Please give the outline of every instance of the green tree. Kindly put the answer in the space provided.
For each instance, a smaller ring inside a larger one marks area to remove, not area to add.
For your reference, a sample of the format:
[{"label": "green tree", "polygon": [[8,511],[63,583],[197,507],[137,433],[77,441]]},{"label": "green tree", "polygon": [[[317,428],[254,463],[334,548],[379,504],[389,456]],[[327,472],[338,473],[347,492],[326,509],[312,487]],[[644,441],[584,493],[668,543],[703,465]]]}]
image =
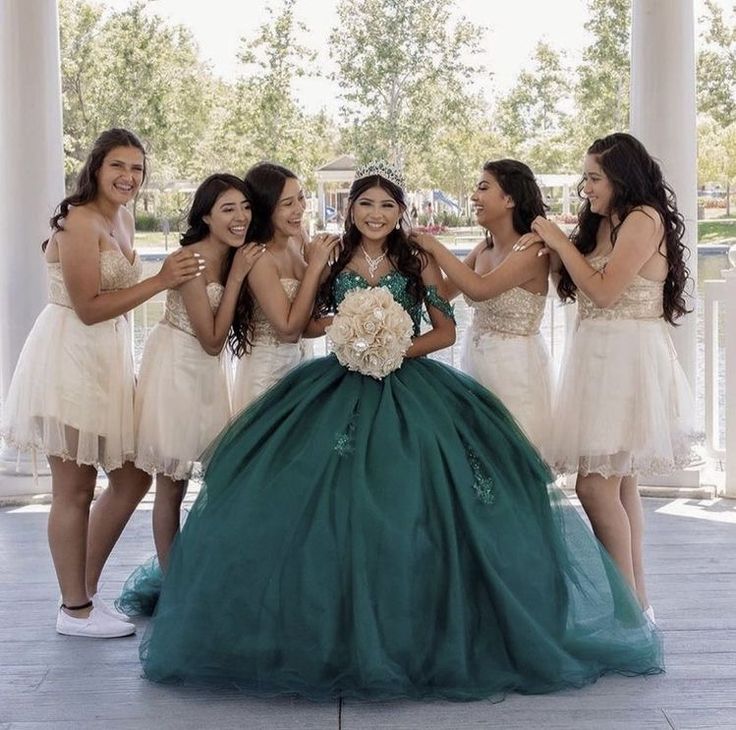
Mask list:
[{"label": "green tree", "polygon": [[245,169],[259,160],[266,159],[277,161],[298,171],[311,173],[311,157],[308,151],[308,142],[313,140],[309,127],[323,123],[325,119],[310,120],[294,98],[293,79],[307,74],[315,58],[314,53],[297,42],[297,34],[307,32],[307,28],[295,15],[296,0],[281,0],[277,9],[268,7],[268,19],[259,28],[254,38],[242,37],[239,58],[245,71],[235,86],[234,93],[220,134],[223,142],[232,150],[231,157],[237,169]]},{"label": "green tree", "polygon": [[722,127],[728,126],[736,117],[736,24],[732,16],[730,25],[724,14],[722,7],[713,0],[705,0],[705,14],[699,21],[704,27],[701,37],[701,48],[697,58],[698,80],[698,109],[700,113],[707,114]]},{"label": "green tree", "polygon": [[128,127],[142,138],[152,153],[152,181],[158,178],[186,177],[198,173],[202,168],[197,159],[197,151],[208,123],[209,72],[199,58],[198,49],[189,31],[181,26],[169,26],[147,11],[147,2],[137,2],[124,11],[106,15],[102,7],[80,0],[60,0],[60,23],[65,146],[69,174],[75,173],[99,131],[114,126]]},{"label": "green tree", "polygon": [[384,157],[404,166],[410,183],[416,183],[424,162],[433,154],[434,130],[441,125],[463,124],[467,106],[473,102],[467,87],[479,68],[472,65],[474,55],[478,52],[481,29],[462,18],[452,23],[452,3],[445,0],[341,0],[338,6],[338,26],[331,32],[330,49],[337,66],[335,77],[341,89],[345,141],[361,161],[371,157]]},{"label": "green tree", "polygon": [[722,126],[712,119],[707,117],[698,124],[698,177],[700,185],[716,182],[726,188],[726,216],[731,217],[731,190],[736,181],[736,120],[726,127]]},{"label": "green tree", "polygon": [[537,44],[532,60],[532,68],[521,72],[512,90],[499,101],[495,117],[497,127],[508,149],[508,154],[523,160],[538,172],[558,172],[576,166],[572,158],[568,131],[570,124],[571,93],[570,74],[564,63],[564,56],[545,41],[541,41]]},{"label": "green tree", "polygon": [[589,19],[584,26],[592,36],[592,41],[585,49],[576,73],[575,99],[576,103],[576,117],[569,129],[576,148],[574,156],[579,160],[593,139],[618,131],[625,131],[629,128],[630,50],[631,0],[588,0]]}]

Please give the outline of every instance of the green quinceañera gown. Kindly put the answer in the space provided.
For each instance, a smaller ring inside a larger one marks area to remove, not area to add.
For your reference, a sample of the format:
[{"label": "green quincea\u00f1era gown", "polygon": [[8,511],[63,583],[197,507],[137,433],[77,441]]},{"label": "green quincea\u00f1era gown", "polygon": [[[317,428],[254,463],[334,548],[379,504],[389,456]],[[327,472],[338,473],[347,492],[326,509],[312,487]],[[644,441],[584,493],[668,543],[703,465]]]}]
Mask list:
[{"label": "green quincea\u00f1era gown", "polygon": [[[225,684],[259,695],[294,694],[317,700],[344,698],[438,697],[461,700],[503,696],[508,691],[539,693],[593,682],[603,673],[648,674],[663,670],[661,640],[610,559],[565,497],[552,484],[549,470],[501,403],[477,382],[430,358],[411,359],[380,381],[348,370],[332,355],[308,362],[290,373],[239,416],[216,440],[206,464],[205,482],[174,547],[156,611],[140,647],[145,675],[154,681]],[[379,281],[411,315],[418,330],[422,307],[411,302],[403,275],[394,271]],[[355,273],[344,270],[336,280],[337,302],[351,289],[370,285]],[[426,301],[452,317],[450,306],[430,288]]]}]

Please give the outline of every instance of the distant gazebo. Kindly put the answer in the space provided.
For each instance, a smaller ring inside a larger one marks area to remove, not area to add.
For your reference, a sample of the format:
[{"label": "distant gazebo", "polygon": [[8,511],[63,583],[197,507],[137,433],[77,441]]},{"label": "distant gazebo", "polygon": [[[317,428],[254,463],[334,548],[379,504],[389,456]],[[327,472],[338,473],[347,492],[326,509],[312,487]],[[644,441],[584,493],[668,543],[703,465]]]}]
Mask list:
[{"label": "distant gazebo", "polygon": [[315,171],[318,189],[318,215],[324,225],[327,221],[327,208],[332,207],[336,213],[341,213],[344,207],[344,203],[347,198],[348,192],[355,175],[356,161],[354,155],[344,154],[320,167]]}]

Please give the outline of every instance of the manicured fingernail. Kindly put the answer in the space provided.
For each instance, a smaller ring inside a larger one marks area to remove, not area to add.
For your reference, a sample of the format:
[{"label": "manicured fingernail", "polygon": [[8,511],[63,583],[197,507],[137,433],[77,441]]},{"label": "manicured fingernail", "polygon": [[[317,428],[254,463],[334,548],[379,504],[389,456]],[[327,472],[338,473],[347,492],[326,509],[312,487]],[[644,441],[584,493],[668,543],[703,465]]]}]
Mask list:
[{"label": "manicured fingernail", "polygon": [[195,275],[195,277],[201,276],[202,275],[202,271],[198,271]]},{"label": "manicured fingernail", "polygon": [[197,258],[201,258],[201,254],[197,253],[198,252],[193,252],[193,256]]},{"label": "manicured fingernail", "polygon": [[537,253],[537,257],[542,257],[540,256],[544,255],[544,251],[542,250],[541,250]]}]

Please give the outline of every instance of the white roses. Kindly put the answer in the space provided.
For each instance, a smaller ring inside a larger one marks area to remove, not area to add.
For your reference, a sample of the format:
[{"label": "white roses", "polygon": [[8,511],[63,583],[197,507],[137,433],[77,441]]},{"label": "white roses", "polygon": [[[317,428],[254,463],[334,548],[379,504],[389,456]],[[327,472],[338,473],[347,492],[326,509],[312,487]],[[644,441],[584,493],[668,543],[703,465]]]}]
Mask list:
[{"label": "white roses", "polygon": [[413,323],[410,316],[393,298],[390,292],[384,286],[365,289],[356,289],[349,292],[340,305],[331,325],[326,330],[326,335],[333,345],[333,350],[341,364],[351,370],[379,379],[399,368],[410,345],[413,332]]}]

